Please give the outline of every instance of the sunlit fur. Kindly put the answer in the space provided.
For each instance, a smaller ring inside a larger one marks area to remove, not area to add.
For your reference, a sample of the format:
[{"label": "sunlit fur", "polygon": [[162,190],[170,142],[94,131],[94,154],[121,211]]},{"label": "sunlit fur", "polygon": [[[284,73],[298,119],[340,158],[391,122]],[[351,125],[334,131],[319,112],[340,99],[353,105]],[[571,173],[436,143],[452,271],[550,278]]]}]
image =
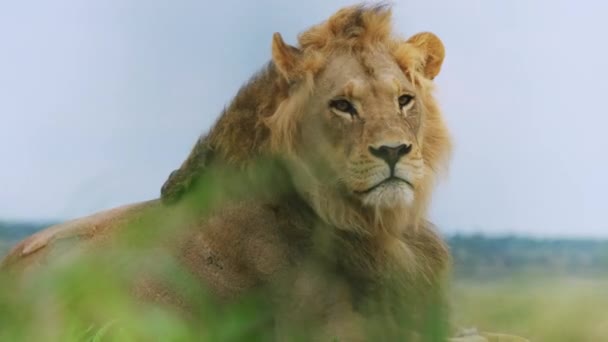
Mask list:
[{"label": "sunlit fur", "polygon": [[[425,45],[425,37],[436,38],[429,34],[418,35],[406,41],[391,35],[390,10],[382,6],[368,8],[356,6],[341,10],[325,22],[311,28],[300,35],[298,51],[283,74],[296,83],[274,113],[263,121],[271,130],[271,144],[274,152],[287,157],[293,166],[293,173],[299,173],[300,189],[321,217],[341,229],[372,232],[378,229],[396,232],[407,226],[415,226],[425,215],[437,174],[444,168],[450,149],[449,136],[438,107],[432,95],[433,87],[432,80],[441,65],[433,57],[443,59],[443,46],[431,39],[431,46]],[[387,164],[368,153],[368,146],[388,140],[405,141],[414,145],[414,150],[396,165],[396,175],[403,176],[413,183],[415,190],[404,183],[385,184],[365,196],[351,196],[353,191],[362,191],[384,179],[388,173]],[[362,129],[344,118],[329,117],[326,106],[332,95],[354,84],[357,101],[366,106],[359,115],[366,121]],[[416,95],[411,121],[399,118],[395,100],[401,94],[390,88],[392,81],[402,91],[409,91]],[[322,168],[325,173],[321,177],[315,168]],[[434,63],[434,69],[427,68],[427,63]],[[279,67],[284,63],[275,55]],[[412,129],[412,125],[419,125],[419,130]]]},{"label": "sunlit fur", "polygon": [[[279,35],[275,34],[272,46],[272,61],[241,89],[210,132],[198,142],[179,171],[185,174],[196,173],[199,168],[200,156],[210,149],[222,159],[234,165],[246,165],[260,156],[275,155],[286,161],[297,189],[321,219],[334,229],[370,237],[378,258],[407,273],[413,268],[423,270],[424,277],[431,279],[441,274],[449,258],[438,236],[428,240],[425,248],[434,252],[411,257],[415,247],[404,240],[403,234],[433,234],[424,227],[427,210],[436,178],[446,168],[451,146],[448,132],[438,106],[433,96],[433,78],[439,73],[444,55],[443,44],[431,33],[420,33],[406,40],[391,34],[391,8],[384,6],[355,6],[341,10],[327,20],[302,33],[297,47],[288,46]],[[413,144],[413,150],[397,164],[397,169],[414,184],[414,191],[403,184],[394,184],[362,196],[352,193],[357,190],[363,190],[381,177],[384,164],[368,152],[368,145],[384,140],[405,139]],[[359,92],[355,99],[363,105],[360,115],[365,118],[365,124],[355,124],[329,110],[327,101],[339,91]],[[399,115],[396,100],[398,93],[389,91],[391,84],[416,95],[415,106],[409,110],[405,119]],[[417,131],[411,129],[412,124],[419,126]],[[354,261],[359,255],[349,255]]]}]

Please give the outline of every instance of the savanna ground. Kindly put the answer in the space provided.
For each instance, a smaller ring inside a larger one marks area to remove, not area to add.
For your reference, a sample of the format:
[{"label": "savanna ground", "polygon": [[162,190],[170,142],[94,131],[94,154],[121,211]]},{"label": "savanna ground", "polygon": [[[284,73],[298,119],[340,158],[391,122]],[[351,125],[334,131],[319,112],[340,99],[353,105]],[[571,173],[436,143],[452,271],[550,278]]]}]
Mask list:
[{"label": "savanna ground", "polygon": [[537,239],[508,237],[490,238],[479,236],[454,236],[449,239],[455,262],[455,276],[452,286],[453,318],[460,327],[476,326],[479,330],[505,332],[527,337],[532,341],[546,341],[583,342],[608,341],[608,242],[599,240]]},{"label": "savanna ground", "polygon": [[577,342],[608,341],[608,276],[571,277],[564,275],[513,275],[490,280],[458,280],[453,284],[452,295],[454,310],[453,319],[461,326],[475,326],[480,330],[511,333],[526,337],[533,341],[550,341]]}]

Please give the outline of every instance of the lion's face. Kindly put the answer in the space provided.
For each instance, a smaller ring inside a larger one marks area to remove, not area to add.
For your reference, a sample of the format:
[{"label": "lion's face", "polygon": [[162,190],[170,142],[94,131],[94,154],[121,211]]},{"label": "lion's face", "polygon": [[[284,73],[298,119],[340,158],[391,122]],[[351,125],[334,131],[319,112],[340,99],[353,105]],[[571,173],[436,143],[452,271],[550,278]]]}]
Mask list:
[{"label": "lion's face", "polygon": [[315,87],[301,120],[300,150],[298,154],[304,165],[315,165],[309,171],[318,183],[335,190],[368,206],[383,207],[408,206],[414,201],[415,189],[423,177],[424,167],[420,143],[421,107],[412,84],[389,54],[380,52],[370,52],[356,55],[344,53],[333,56],[315,81]]},{"label": "lion's face", "polygon": [[271,150],[287,160],[296,188],[305,197],[321,218],[342,229],[365,229],[378,226],[400,229],[409,224],[415,226],[425,214],[437,172],[444,168],[450,149],[450,139],[440,111],[432,95],[433,80],[439,73],[445,54],[443,42],[430,32],[417,33],[406,40],[391,35],[390,11],[356,6],[338,12],[326,21],[300,34],[298,47],[287,45],[278,33],[274,34],[272,48],[272,65],[278,73],[284,96],[277,109],[263,121],[269,129]]}]

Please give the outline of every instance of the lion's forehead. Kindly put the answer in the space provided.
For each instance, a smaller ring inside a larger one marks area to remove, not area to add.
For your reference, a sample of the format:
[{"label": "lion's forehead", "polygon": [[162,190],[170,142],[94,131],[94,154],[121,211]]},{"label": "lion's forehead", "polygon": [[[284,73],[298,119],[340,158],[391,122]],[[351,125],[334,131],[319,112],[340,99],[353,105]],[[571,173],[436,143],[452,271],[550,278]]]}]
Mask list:
[{"label": "lion's forehead", "polygon": [[339,92],[350,87],[356,92],[364,94],[371,94],[375,92],[382,92],[391,93],[399,91],[402,88],[410,88],[411,84],[394,59],[387,53],[376,52],[364,54],[342,53],[336,54],[329,58],[325,69],[320,75],[321,84],[326,86],[330,91]]},{"label": "lion's forehead", "polygon": [[354,77],[346,82],[345,86],[343,88],[348,90],[345,93],[354,99],[362,99],[369,98],[378,100],[382,100],[395,97],[395,95],[403,93],[405,91],[411,91],[410,87],[403,81],[405,80],[399,78],[397,74],[390,72],[386,72],[370,77]]}]

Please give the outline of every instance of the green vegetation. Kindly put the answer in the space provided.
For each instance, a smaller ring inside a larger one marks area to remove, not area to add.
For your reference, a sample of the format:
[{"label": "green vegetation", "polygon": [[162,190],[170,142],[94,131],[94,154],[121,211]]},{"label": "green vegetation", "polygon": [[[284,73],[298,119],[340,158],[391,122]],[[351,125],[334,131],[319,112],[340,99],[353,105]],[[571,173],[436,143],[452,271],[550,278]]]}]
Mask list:
[{"label": "green vegetation", "polygon": [[[130,224],[126,234],[115,247],[84,258],[77,254],[77,247],[58,255],[57,262],[24,276],[23,281],[9,272],[0,273],[0,341],[240,341],[268,341],[272,319],[264,293],[246,298],[236,303],[220,305],[198,286],[198,281],[190,273],[179,267],[169,251],[150,248],[156,239],[163,239],[178,232],[181,220],[187,220],[187,214],[175,217],[154,212]],[[454,279],[450,290],[454,323],[462,327],[476,327],[481,331],[515,334],[530,338],[534,341],[602,341],[608,337],[608,243],[599,241],[538,240],[512,237],[490,238],[479,236],[454,236],[448,239],[455,260]],[[194,314],[188,316],[163,303],[163,297],[154,303],[137,301],[125,289],[129,280],[142,269],[167,280],[165,286],[182,294]],[[202,212],[213,206],[212,198],[241,196],[244,188],[249,193],[260,192],[255,188],[232,181],[226,183],[206,182],[205,192],[197,196],[193,202],[210,204]],[[10,245],[46,225],[14,225],[3,223],[0,227],[0,254],[4,254]],[[299,330],[297,336],[306,336],[306,322],[297,322]],[[201,208],[190,208],[189,214],[201,215]],[[382,331],[382,322],[376,322],[375,331]],[[276,177],[268,177],[265,181],[278,182]],[[74,241],[66,241],[64,248]]]},{"label": "green vegetation", "polygon": [[[463,327],[476,327],[481,331],[503,332],[525,336],[534,341],[600,341],[608,338],[608,257],[608,242],[576,240],[540,240],[521,238],[490,238],[479,236],[452,236],[449,240],[455,258],[455,275],[451,290],[454,323]],[[0,276],[0,341],[44,340],[69,341],[200,340],[210,341],[227,340],[266,340],[270,317],[264,314],[264,304],[252,298],[231,307],[220,309],[206,294],[197,292],[189,275],[179,271],[168,257],[156,255],[155,264],[160,272],[171,272],[171,278],[188,293],[197,298],[200,317],[204,317],[205,336],[201,336],[200,321],[185,319],[173,310],[163,306],[137,303],[121,290],[123,282],[102,258],[83,260],[75,266],[57,265],[38,275],[40,281],[29,281],[25,285],[12,282],[9,278]],[[16,240],[39,229],[42,225],[10,225],[4,222],[0,227],[0,254]],[[130,256],[120,256],[126,275],[141,265]]]}]

